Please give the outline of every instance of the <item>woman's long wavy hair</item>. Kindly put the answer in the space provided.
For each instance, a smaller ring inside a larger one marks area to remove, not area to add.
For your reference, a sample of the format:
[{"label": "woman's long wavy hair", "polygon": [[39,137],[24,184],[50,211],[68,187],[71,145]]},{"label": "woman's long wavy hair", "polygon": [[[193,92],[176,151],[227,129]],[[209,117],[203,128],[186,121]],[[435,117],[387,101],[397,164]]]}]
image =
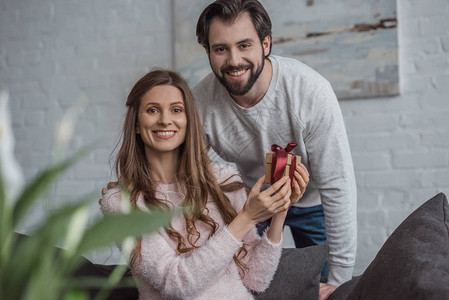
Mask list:
[{"label": "woman's long wavy hair", "polygon": [[[169,85],[177,88],[182,92],[187,120],[187,125],[185,141],[180,147],[178,165],[178,171],[176,179],[185,194],[184,204],[191,209],[184,212],[187,234],[185,238],[170,226],[166,230],[170,238],[177,243],[177,251],[182,254],[197,248],[196,244],[200,235],[195,225],[197,221],[205,223],[210,229],[209,238],[218,230],[218,224],[208,214],[206,206],[208,199],[213,198],[225,223],[229,224],[237,214],[225,193],[247,187],[240,181],[226,184],[227,180],[220,184],[216,181],[207,153],[207,149],[204,139],[203,131],[192,93],[186,81],[176,72],[161,69],[152,71],[141,78],[134,86],[128,96],[126,104],[127,110],[123,128],[122,142],[116,158],[115,169],[117,177],[123,189],[129,191],[131,204],[136,208],[138,196],[142,196],[146,205],[164,208],[170,208],[165,200],[156,198],[156,181],[152,174],[151,167],[146,157],[143,140],[136,131],[138,113],[142,97],[154,86]],[[130,261],[131,269],[139,262],[141,257],[141,242],[139,241],[131,254]],[[244,273],[245,266],[238,258],[246,255],[246,250],[243,246],[233,260]]]}]

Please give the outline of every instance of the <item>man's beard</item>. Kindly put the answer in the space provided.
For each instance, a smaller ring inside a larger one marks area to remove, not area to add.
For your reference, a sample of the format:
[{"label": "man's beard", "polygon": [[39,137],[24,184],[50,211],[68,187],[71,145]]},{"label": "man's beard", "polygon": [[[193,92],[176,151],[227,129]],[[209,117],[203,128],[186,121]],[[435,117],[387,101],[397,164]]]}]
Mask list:
[{"label": "man's beard", "polygon": [[[262,56],[262,63],[258,68],[254,70],[254,65],[250,63],[243,65],[223,67],[220,70],[221,76],[215,72],[213,68],[212,69],[215,75],[222,85],[225,87],[229,94],[237,96],[242,96],[249,92],[252,87],[259,77],[264,67],[264,56]],[[226,80],[225,75],[226,72],[230,72],[243,70],[247,70],[247,68],[250,72],[250,77],[246,84],[237,81],[229,82]]]}]

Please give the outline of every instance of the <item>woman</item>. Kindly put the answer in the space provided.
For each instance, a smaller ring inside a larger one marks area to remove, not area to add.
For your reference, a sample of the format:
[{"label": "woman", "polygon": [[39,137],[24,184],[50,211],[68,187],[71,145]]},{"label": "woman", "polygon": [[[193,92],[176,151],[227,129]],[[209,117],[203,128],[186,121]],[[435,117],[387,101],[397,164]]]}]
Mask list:
[{"label": "woman", "polygon": [[[174,71],[158,70],[149,73],[139,80],[130,92],[126,104],[128,108],[123,128],[123,139],[115,165],[120,187],[107,190],[101,202],[101,208],[104,214],[120,212],[120,193],[123,188],[130,193],[131,205],[147,212],[150,205],[165,208],[186,206],[190,209],[182,216],[173,219],[169,227],[149,236],[144,236],[134,249],[130,259],[130,266],[138,282],[140,299],[205,299],[218,298],[253,299],[251,290],[261,292],[267,288],[276,270],[281,253],[282,228],[288,207],[299,199],[307,186],[308,174],[304,166],[297,170],[292,188],[288,177],[284,177],[264,191],[260,191],[265,177],[260,178],[248,195],[241,178],[230,165],[211,163],[208,158],[201,125],[191,92],[185,80]],[[272,217],[271,225],[262,237],[257,236],[255,224]]]}]

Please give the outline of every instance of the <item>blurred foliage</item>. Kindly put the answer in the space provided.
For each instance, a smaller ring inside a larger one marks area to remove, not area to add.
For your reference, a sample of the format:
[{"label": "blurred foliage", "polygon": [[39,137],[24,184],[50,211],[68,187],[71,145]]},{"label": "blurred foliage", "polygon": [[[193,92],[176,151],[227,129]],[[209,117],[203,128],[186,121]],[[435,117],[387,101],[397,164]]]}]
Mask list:
[{"label": "blurred foliage", "polygon": [[[14,159],[10,125],[4,118],[0,123],[0,269],[0,298],[4,300],[34,300],[38,299],[53,300],[65,299],[70,300],[84,300],[91,299],[85,288],[95,286],[103,289],[94,299],[105,299],[113,286],[121,282],[122,277],[127,265],[119,266],[114,270],[109,278],[84,279],[72,277],[74,273],[86,259],[82,256],[94,250],[115,243],[120,244],[129,241],[129,237],[138,237],[155,231],[168,224],[175,211],[152,210],[148,213],[134,210],[127,213],[106,216],[89,223],[89,212],[93,203],[98,201],[91,196],[86,196],[72,203],[64,205],[56,210],[50,210],[34,229],[26,238],[16,233],[18,225],[23,221],[37,201],[42,198],[61,175],[89,152],[87,148],[80,150],[67,159],[49,165],[26,184],[18,187],[14,185],[14,178],[8,178],[8,174],[17,174],[18,164],[8,164]],[[0,115],[8,117],[2,104]],[[16,189],[15,193],[11,192],[12,187]],[[63,249],[56,247],[61,244]],[[127,249],[133,249],[131,244]]]}]

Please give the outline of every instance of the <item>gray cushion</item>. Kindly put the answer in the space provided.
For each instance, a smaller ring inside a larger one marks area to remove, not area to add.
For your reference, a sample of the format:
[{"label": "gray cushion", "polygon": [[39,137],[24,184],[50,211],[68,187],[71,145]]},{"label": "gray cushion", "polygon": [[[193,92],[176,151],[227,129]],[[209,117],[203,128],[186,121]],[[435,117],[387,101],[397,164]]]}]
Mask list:
[{"label": "gray cushion", "polygon": [[440,193],[422,205],[403,221],[387,240],[373,261],[359,279],[350,293],[348,299],[392,299],[397,300],[408,299],[449,299],[449,206],[445,195]]},{"label": "gray cushion", "polygon": [[273,299],[281,300],[286,299],[308,299],[318,299],[319,291],[319,283],[321,272],[328,255],[328,245],[318,245],[298,249],[294,248],[287,248],[283,249],[279,267],[269,288],[264,292],[256,295],[256,300]]}]

